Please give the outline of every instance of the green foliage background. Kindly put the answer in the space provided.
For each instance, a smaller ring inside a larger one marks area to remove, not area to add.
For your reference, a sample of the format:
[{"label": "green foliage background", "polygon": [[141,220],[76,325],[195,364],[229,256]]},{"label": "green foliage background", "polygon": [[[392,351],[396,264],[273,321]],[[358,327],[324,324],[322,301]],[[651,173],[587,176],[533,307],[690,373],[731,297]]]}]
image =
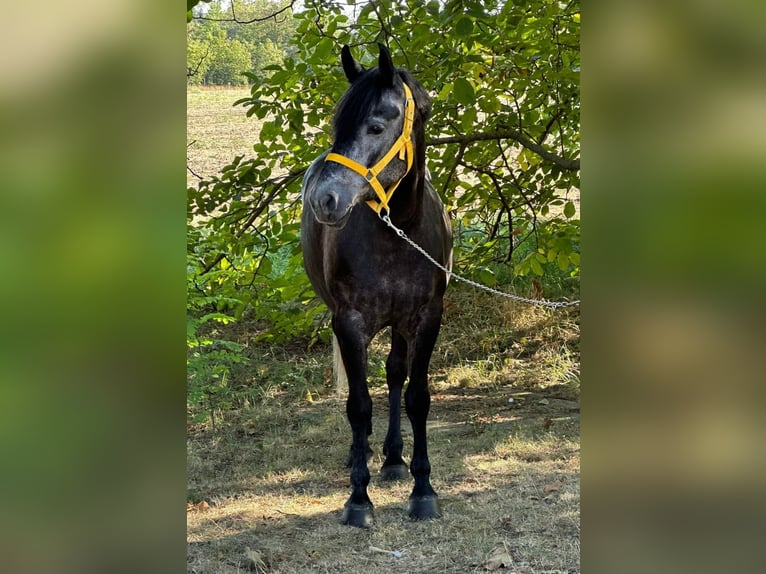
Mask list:
[{"label": "green foliage background", "polygon": [[[202,5],[206,8],[196,10],[197,17],[192,20],[191,12],[187,12],[187,83],[194,85],[244,85],[248,83],[246,72],[258,71],[271,64],[280,62],[289,51],[289,41],[294,31],[295,24],[289,4],[285,5],[271,0],[233,0],[233,13],[231,1],[224,4],[222,0],[213,0]],[[272,16],[284,8],[288,8],[280,14]]]},{"label": "green foliage background", "polygon": [[218,327],[245,317],[258,326],[258,339],[278,342],[304,336],[309,344],[328,336],[326,308],[316,299],[303,270],[299,241],[300,181],[304,169],[331,144],[329,125],[335,104],[348,86],[338,59],[341,45],[348,44],[359,61],[368,66],[376,65],[378,41],[390,46],[396,64],[412,71],[433,96],[433,115],[427,127],[428,163],[435,186],[448,207],[455,230],[455,270],[485,283],[523,290],[533,286],[544,297],[576,296],[579,285],[579,117],[580,15],[577,1],[523,0],[368,2],[350,8],[339,2],[309,0],[295,18],[286,58],[247,75],[252,83],[251,96],[235,103],[263,122],[252,160],[237,156],[220,174],[188,190],[188,249],[190,377],[199,382],[222,376],[239,355],[237,345],[227,340]]}]

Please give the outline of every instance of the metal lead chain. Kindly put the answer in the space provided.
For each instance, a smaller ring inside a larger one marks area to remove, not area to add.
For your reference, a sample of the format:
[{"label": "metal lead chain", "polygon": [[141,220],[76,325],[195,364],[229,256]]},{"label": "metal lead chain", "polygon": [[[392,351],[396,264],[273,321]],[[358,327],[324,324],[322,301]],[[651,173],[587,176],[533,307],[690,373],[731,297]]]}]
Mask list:
[{"label": "metal lead chain", "polygon": [[418,251],[439,269],[458,280],[472,286],[503,297],[522,302],[552,308],[560,308],[579,305],[580,300],[572,301],[561,301],[557,302],[544,300],[532,299],[510,294],[484,285],[463,277],[450,270],[438,262],[432,257],[421,247],[411,239],[400,229],[395,226],[387,214],[378,213],[379,218],[383,221],[400,237]]}]

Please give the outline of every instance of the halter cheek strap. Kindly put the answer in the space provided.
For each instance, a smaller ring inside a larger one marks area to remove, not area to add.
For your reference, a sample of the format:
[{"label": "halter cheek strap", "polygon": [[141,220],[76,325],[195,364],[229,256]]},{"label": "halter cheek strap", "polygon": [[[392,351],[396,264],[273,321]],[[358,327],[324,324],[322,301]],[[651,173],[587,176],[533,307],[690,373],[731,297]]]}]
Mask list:
[{"label": "halter cheek strap", "polygon": [[[350,169],[365,178],[380,199],[367,201],[368,206],[378,214],[383,210],[389,212],[389,202],[395,190],[411,169],[414,155],[411,137],[415,109],[414,100],[408,86],[403,84],[405,95],[405,115],[401,134],[388,151],[374,166],[368,168],[351,159],[331,151],[324,160],[338,163]],[[400,160],[406,161],[406,170],[404,175],[390,186],[388,190],[384,189],[377,177],[398,154]]]}]

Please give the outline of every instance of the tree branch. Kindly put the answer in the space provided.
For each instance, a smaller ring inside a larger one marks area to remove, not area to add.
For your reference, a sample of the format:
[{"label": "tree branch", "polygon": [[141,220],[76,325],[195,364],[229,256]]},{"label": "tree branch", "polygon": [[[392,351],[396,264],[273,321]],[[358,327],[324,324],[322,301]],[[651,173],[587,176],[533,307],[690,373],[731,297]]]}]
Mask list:
[{"label": "tree branch", "polygon": [[[281,177],[281,181],[277,181],[278,178],[268,180],[260,186],[265,188],[268,185],[273,185],[272,189],[266,197],[259,203],[243,225],[235,234],[235,237],[241,237],[258,217],[265,211],[269,204],[276,196],[282,188],[288,185],[304,174],[307,168],[304,168]],[[227,254],[221,253],[216,257],[197,274],[201,276],[207,273],[221,261]]]},{"label": "tree branch", "polygon": [[273,19],[277,22],[277,17],[288,10],[292,9],[296,0],[291,0],[290,2],[280,9],[268,15],[261,17],[255,17],[249,20],[239,20],[236,15],[233,1],[230,6],[232,14],[232,18],[210,18],[202,16],[193,16],[193,20],[201,20],[225,22],[235,22],[239,24],[249,24],[257,22],[261,22]]},{"label": "tree branch", "polygon": [[[192,169],[187,163],[187,171],[188,171],[195,177],[200,180],[204,179]],[[187,162],[188,160],[189,159],[187,156]]]},{"label": "tree branch", "polygon": [[194,68],[187,67],[187,72],[186,76],[189,77],[196,75],[198,72],[200,67],[209,54],[210,49],[208,44],[205,53],[200,59]]},{"label": "tree branch", "polygon": [[543,147],[525,136],[515,129],[507,128],[492,132],[482,133],[477,133],[455,136],[450,136],[428,139],[426,145],[442,145],[456,143],[467,144],[479,141],[485,141],[509,139],[515,141],[524,147],[536,153],[543,158],[559,166],[560,168],[571,171],[576,171],[580,169],[580,160],[565,158],[547,150]]},{"label": "tree branch", "polygon": [[463,156],[466,148],[466,143],[461,143],[459,147],[455,162],[452,167],[451,170],[445,180],[444,186],[442,188],[440,196],[444,197],[453,177],[458,166],[462,161]]},{"label": "tree branch", "polygon": [[566,101],[562,105],[551,117],[547,123],[541,135],[537,141],[538,145],[542,143],[549,135],[554,123],[558,122],[563,114],[564,110],[564,106],[570,102]]}]

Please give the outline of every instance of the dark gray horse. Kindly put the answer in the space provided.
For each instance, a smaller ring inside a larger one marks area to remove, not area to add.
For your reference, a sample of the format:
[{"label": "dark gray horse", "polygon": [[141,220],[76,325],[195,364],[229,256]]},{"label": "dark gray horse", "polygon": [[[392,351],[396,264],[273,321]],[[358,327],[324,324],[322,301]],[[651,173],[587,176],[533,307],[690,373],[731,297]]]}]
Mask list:
[{"label": "dark gray horse", "polygon": [[430,113],[430,98],[425,90],[407,71],[395,68],[387,47],[380,45],[379,67],[366,70],[354,60],[347,46],[342,48],[342,65],[351,86],[338,103],[333,122],[334,146],[311,165],[303,181],[302,246],[306,271],[315,290],[332,312],[332,326],[348,382],[347,414],[353,434],[350,457],[352,491],[344,509],[342,523],[366,528],[373,523],[373,506],[366,491],[370,478],[367,462],[373,405],[367,387],[367,347],[376,333],[390,325],[393,343],[386,364],[390,419],[383,447],[385,458],[381,471],[382,479],[403,479],[409,476],[402,455],[403,445],[400,428],[400,407],[403,384],[410,375],[405,395],[406,411],[413,428],[414,446],[410,469],[415,481],[407,509],[411,518],[424,519],[441,516],[437,496],[430,483],[430,466],[427,450],[426,422],[430,407],[428,376],[429,361],[439,332],[448,277],[388,228],[378,214],[389,214],[391,221],[437,260],[451,269],[452,237],[448,215],[432,185],[425,164],[425,125]]}]

